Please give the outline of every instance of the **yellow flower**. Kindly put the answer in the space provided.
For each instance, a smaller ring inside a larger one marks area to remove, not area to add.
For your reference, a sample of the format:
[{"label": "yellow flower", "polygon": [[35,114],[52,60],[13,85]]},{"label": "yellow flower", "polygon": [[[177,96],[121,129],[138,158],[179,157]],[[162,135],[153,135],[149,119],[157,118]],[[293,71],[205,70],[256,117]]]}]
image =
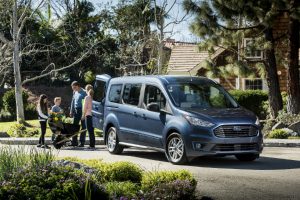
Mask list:
[{"label": "yellow flower", "polygon": [[56,117],[55,116],[54,121],[58,121],[58,118]]}]

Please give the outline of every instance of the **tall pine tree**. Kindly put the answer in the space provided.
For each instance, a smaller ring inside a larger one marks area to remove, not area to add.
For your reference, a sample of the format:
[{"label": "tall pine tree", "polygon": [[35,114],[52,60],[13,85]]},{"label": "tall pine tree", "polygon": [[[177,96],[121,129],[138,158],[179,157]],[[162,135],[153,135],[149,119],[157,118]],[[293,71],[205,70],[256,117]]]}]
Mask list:
[{"label": "tall pine tree", "polygon": [[286,6],[284,11],[288,13],[290,18],[289,17],[288,34],[288,65],[287,69],[288,73],[287,94],[288,92],[287,110],[289,113],[296,114],[300,113],[300,94],[299,63],[299,48],[300,40],[299,36],[300,16],[300,4],[299,0],[285,0]]},{"label": "tall pine tree", "polygon": [[298,63],[298,58],[296,58],[296,51],[298,55],[299,42],[297,40],[296,33],[299,37],[299,26],[293,25],[298,22],[296,16],[299,6],[292,0],[254,0],[250,1],[230,0],[216,0],[195,2],[190,0],[184,0],[184,8],[191,11],[195,14],[195,19],[191,26],[193,32],[202,38],[205,42],[205,46],[213,52],[216,46],[228,49],[242,58],[237,62],[240,67],[251,62],[244,56],[242,48],[239,44],[244,37],[251,37],[256,38],[252,46],[258,47],[265,52],[265,58],[260,61],[263,65],[266,75],[267,84],[269,89],[269,98],[271,114],[273,118],[277,116],[278,111],[283,108],[282,98],[280,92],[279,82],[277,72],[277,66],[275,50],[275,43],[278,38],[274,38],[273,31],[273,27],[276,19],[284,13],[288,12],[291,17],[289,29],[289,44],[288,72],[289,76],[288,81],[288,87],[289,103],[288,110],[298,113],[299,97],[295,94],[299,92],[299,68],[296,62]]}]

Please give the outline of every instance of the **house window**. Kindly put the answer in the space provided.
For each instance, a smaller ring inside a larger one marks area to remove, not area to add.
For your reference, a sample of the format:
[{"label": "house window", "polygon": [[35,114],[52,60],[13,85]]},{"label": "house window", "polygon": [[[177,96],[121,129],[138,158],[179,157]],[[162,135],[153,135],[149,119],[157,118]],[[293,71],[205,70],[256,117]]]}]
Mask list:
[{"label": "house window", "polygon": [[244,79],[244,90],[263,90],[264,88],[264,84],[263,79]]},{"label": "house window", "polygon": [[244,40],[245,56],[246,58],[253,59],[262,59],[263,57],[263,51],[261,50],[255,49],[255,46],[254,48],[253,44],[255,40],[251,38],[245,38]]}]

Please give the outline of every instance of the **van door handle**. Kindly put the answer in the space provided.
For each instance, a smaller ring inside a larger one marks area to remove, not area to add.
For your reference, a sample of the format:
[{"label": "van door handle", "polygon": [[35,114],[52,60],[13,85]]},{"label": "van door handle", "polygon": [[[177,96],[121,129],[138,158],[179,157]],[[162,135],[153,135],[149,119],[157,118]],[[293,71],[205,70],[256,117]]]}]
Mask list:
[{"label": "van door handle", "polygon": [[142,116],[146,121],[147,118],[145,114],[143,114]]},{"label": "van door handle", "polygon": [[137,112],[133,112],[133,114],[135,117],[139,117],[138,116]]}]

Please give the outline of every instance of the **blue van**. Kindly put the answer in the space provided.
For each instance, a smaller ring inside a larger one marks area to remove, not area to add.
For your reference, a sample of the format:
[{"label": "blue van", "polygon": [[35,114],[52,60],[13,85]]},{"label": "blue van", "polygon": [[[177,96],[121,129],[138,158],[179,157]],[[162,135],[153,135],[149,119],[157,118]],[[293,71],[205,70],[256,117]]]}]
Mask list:
[{"label": "blue van", "polygon": [[109,152],[113,154],[120,154],[127,147],[134,147],[151,149],[164,152],[168,160],[175,164],[181,164],[198,156],[217,155],[221,156],[234,155],[238,159],[242,161],[252,161],[258,158],[263,148],[263,138],[258,118],[253,113],[238,105],[236,101],[217,83],[209,79],[202,77],[180,76],[133,76],[112,78],[108,75],[98,75],[94,86],[95,92],[93,104],[93,123],[95,127],[103,130],[105,143]]}]

